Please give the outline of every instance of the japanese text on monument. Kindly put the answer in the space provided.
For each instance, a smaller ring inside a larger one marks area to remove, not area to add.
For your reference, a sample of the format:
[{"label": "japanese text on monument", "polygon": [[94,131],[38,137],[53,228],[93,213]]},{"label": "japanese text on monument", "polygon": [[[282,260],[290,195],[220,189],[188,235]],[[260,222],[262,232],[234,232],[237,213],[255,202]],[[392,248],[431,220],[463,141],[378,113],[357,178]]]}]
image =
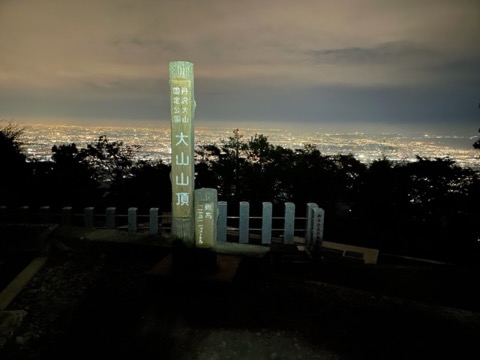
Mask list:
[{"label": "japanese text on monument", "polygon": [[[193,151],[192,126],[192,108],[193,102],[191,81],[180,79],[171,79],[171,108],[172,130],[172,183],[174,196],[173,203],[173,211],[180,217],[188,217],[190,213],[188,208],[191,204],[193,193],[193,186],[192,155]],[[185,207],[185,211],[181,210]]]}]

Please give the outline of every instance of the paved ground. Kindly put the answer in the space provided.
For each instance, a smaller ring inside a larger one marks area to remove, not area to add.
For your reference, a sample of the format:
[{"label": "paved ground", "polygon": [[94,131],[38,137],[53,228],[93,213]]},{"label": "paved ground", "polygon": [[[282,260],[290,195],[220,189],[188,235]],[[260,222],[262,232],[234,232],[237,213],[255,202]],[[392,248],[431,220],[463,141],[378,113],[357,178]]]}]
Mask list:
[{"label": "paved ground", "polygon": [[[386,359],[421,359],[438,357],[479,358],[480,314],[473,307],[471,299],[465,299],[465,307],[458,302],[470,293],[457,288],[458,297],[451,296],[448,304],[442,303],[441,295],[449,292],[439,287],[427,291],[429,284],[443,284],[433,274],[444,276],[428,267],[395,267],[381,273],[356,265],[317,265],[285,261],[269,253],[262,257],[254,252],[240,255],[241,261],[232,281],[202,281],[197,278],[162,276],[150,272],[171,253],[170,248],[153,244],[155,238],[133,239],[123,232],[112,243],[109,232],[75,234],[62,230],[53,235],[49,260],[8,307],[6,311],[15,312],[21,324],[0,353],[2,359],[82,359],[102,356],[119,359]],[[231,254],[233,263],[238,259]]]}]

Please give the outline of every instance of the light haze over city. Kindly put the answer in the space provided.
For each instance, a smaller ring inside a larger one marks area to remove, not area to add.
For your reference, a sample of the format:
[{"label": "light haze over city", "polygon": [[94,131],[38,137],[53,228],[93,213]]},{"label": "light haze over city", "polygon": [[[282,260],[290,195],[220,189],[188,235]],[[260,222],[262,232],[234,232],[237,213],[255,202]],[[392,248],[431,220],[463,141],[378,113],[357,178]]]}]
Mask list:
[{"label": "light haze over city", "polygon": [[26,0],[22,1],[0,1],[0,119],[21,123],[49,123],[82,125],[169,126],[169,110],[168,63],[179,60],[194,62],[195,69],[196,126],[247,126],[306,129],[323,132],[339,131],[424,133],[476,136],[479,128],[480,48],[477,43],[480,32],[480,5],[478,1],[462,0],[345,1],[287,0],[204,1],[190,0],[93,0]]}]

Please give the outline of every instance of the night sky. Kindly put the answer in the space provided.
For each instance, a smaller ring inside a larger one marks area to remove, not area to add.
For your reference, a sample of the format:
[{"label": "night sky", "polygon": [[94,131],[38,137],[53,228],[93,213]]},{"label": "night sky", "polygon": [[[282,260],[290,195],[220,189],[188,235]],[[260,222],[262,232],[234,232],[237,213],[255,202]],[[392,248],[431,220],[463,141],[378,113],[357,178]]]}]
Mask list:
[{"label": "night sky", "polygon": [[168,63],[177,60],[192,61],[195,67],[196,123],[202,125],[222,124],[240,127],[254,124],[260,127],[300,127],[329,130],[382,131],[416,131],[477,136],[480,123],[480,2],[476,0],[344,0],[81,0],[0,0],[0,119],[17,122],[51,122],[92,125],[169,125]]}]

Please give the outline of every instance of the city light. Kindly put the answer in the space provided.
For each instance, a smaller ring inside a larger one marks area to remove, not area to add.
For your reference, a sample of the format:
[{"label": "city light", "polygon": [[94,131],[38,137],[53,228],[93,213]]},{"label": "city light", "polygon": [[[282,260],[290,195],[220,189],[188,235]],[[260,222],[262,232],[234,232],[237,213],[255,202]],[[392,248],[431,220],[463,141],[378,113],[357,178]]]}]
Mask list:
[{"label": "city light", "polygon": [[[480,170],[480,153],[471,146],[472,139],[468,137],[455,136],[425,135],[409,136],[396,133],[385,133],[373,134],[357,132],[351,133],[328,133],[270,128],[266,129],[250,127],[238,130],[243,136],[243,140],[247,141],[256,134],[266,135],[270,144],[293,149],[302,149],[305,144],[313,144],[324,155],[352,154],[363,163],[369,163],[375,160],[386,158],[392,161],[416,161],[416,155],[427,158],[448,158],[453,160],[460,166]],[[52,146],[57,145],[74,143],[80,148],[97,140],[99,136],[106,135],[110,141],[122,141],[126,145],[141,145],[136,158],[144,160],[160,160],[169,163],[171,156],[171,135],[169,127],[141,127],[137,128],[129,127],[90,127],[59,125],[26,125],[23,138],[24,144],[24,150],[29,157],[44,161],[50,159]],[[195,132],[195,145],[221,145],[222,141],[233,135],[233,128],[210,127],[206,128],[196,127]]]}]

